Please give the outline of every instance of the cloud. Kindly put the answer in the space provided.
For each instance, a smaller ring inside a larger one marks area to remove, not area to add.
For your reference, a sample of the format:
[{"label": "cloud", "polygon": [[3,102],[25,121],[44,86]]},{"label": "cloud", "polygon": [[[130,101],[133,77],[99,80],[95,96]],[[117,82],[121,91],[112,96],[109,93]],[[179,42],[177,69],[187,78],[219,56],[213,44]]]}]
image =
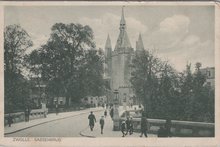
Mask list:
[{"label": "cloud", "polygon": [[[97,19],[87,17],[83,17],[79,19],[79,23],[86,25],[87,23],[93,30],[97,47],[103,48],[105,44],[106,38],[107,40],[107,35],[110,34],[110,37],[112,42],[112,46],[114,49],[119,32],[119,30],[120,16],[109,13],[104,13],[101,18],[95,18]],[[127,30],[130,41],[134,48],[135,41],[139,38],[138,37],[139,32],[143,32],[143,33],[147,31],[147,26],[141,23],[141,22],[134,18],[130,17],[126,17]]]},{"label": "cloud", "polygon": [[168,60],[172,66],[179,71],[183,71],[185,68],[187,63],[191,63],[193,66],[193,69],[196,62],[200,62],[202,63],[202,67],[209,67],[214,66],[214,42],[210,40],[204,41],[206,42],[201,41],[199,37],[194,35],[192,36],[190,35],[186,37],[183,42],[181,42],[177,45],[172,48],[172,52],[158,52],[159,57],[160,57],[164,60]]},{"label": "cloud", "polygon": [[183,15],[174,15],[171,17],[169,17],[163,20],[160,24],[160,30],[161,32],[170,33],[177,33],[181,32],[182,34],[182,31],[185,31],[186,34],[188,31],[188,27],[190,22],[189,18]]},{"label": "cloud", "polygon": [[172,48],[180,42],[181,42],[183,38],[187,35],[188,31],[189,23],[190,25],[190,20],[187,16],[181,15],[173,15],[173,16],[166,18],[162,21],[159,24],[159,28],[158,28],[147,37],[147,47],[151,48],[155,48],[158,49],[162,52],[166,52],[171,51],[171,47]]},{"label": "cloud", "polygon": [[149,35],[145,42],[146,46],[146,48],[151,49],[156,49],[157,51],[158,56],[162,58],[164,60],[168,60],[173,67],[179,71],[180,71],[184,70],[187,63],[188,62],[192,63],[193,65],[197,62],[201,62],[203,66],[203,67],[210,66],[214,66],[214,42],[210,40],[208,40],[202,41],[199,36],[198,36],[194,34],[190,34],[189,30],[190,20],[187,16],[181,15],[173,15],[173,16],[166,18],[159,23],[159,27]]}]

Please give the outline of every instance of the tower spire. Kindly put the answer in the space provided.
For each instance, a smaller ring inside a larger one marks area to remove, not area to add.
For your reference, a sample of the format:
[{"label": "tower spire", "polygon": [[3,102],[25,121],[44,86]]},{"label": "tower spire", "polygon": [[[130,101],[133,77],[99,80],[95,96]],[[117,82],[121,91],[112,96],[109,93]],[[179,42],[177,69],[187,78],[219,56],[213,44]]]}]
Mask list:
[{"label": "tower spire", "polygon": [[124,16],[124,6],[122,6],[122,13],[121,18],[120,25],[126,25],[126,22]]},{"label": "tower spire", "polygon": [[144,50],[144,46],[142,38],[141,33],[139,33],[138,41],[136,43],[136,50],[140,51],[143,50]]},{"label": "tower spire", "polygon": [[105,46],[105,49],[112,49],[111,42],[111,40],[109,34],[108,34]]},{"label": "tower spire", "polygon": [[122,50],[126,49],[131,48],[131,46],[126,30],[126,23],[124,15],[124,5],[122,8],[121,20],[120,22],[120,26],[119,30],[120,28],[120,33],[117,40],[115,48],[115,50]]}]

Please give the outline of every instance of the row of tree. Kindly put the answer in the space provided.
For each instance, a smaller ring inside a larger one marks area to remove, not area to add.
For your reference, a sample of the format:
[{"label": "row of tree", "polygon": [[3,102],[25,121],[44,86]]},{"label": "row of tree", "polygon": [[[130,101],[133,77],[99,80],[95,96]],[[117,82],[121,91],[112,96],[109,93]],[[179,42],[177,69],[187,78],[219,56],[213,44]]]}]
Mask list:
[{"label": "row of tree", "polygon": [[150,118],[158,118],[180,120],[199,121],[214,122],[214,90],[209,86],[205,84],[206,80],[206,76],[202,74],[200,68],[202,63],[196,63],[195,67],[195,71],[196,72],[192,73],[190,64],[186,66],[186,70],[180,73],[176,71],[166,62],[162,61],[154,55],[147,50],[136,52],[136,53],[131,65],[132,71],[131,83],[132,83],[136,95],[141,101],[144,105],[145,111]]},{"label": "row of tree", "polygon": [[[69,24],[57,23],[52,26],[51,30],[51,34],[47,42],[39,48],[34,50],[30,54],[26,54],[26,50],[30,48],[33,44],[30,37],[26,31],[17,25],[11,25],[6,27],[4,33],[4,48],[5,102],[5,112],[13,112],[21,110],[27,106],[30,107],[35,104],[30,100],[30,91],[33,86],[32,81],[33,77],[41,81],[45,82],[47,86],[46,93],[48,99],[52,101],[54,97],[62,96],[67,98],[67,106],[69,106],[70,102],[77,103],[85,96],[98,96],[104,94],[103,67],[104,56],[101,49],[95,49],[94,37],[92,29],[88,26],[83,26],[79,24]],[[192,73],[191,69],[191,65],[187,65],[185,71],[181,73],[176,72],[167,62],[162,61],[149,51],[144,50],[136,52],[131,64],[132,74],[130,79],[137,97],[144,104],[147,115],[152,118],[165,118],[181,120],[203,121],[214,122],[214,90],[209,87],[204,85],[206,78],[200,71],[201,63],[196,63],[196,72]]]},{"label": "row of tree", "polygon": [[103,53],[101,49],[95,49],[95,44],[93,40],[93,30],[88,26],[83,26],[79,24],[69,24],[57,23],[51,27],[51,34],[46,44],[43,45],[38,49],[33,50],[30,54],[25,54],[25,51],[33,45],[30,37],[26,31],[17,25],[11,25],[6,27],[5,30],[4,50],[5,56],[5,105],[6,112],[24,108],[28,105],[27,103],[30,99],[31,80],[34,78],[45,82],[47,86],[46,90],[48,98],[52,101],[54,97],[62,96],[67,98],[67,105],[69,106],[71,102],[79,102],[82,97],[88,96],[98,96],[103,94],[103,87],[104,83],[102,78],[103,72]]}]

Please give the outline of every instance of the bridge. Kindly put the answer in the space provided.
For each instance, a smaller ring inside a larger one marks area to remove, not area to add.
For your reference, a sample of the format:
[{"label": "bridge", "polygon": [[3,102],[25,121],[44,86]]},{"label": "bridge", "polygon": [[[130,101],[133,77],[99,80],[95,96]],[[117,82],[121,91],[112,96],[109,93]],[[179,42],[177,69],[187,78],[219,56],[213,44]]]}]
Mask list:
[{"label": "bridge", "polygon": [[[113,130],[115,124],[114,122],[109,115],[105,119],[104,134],[100,133],[99,119],[104,113],[105,109],[101,107],[84,109],[85,110],[78,110],[70,112],[64,112],[57,115],[55,113],[51,113],[45,116],[42,110],[35,110],[31,112],[30,121],[25,123],[24,118],[24,112],[12,114],[14,122],[11,127],[7,127],[7,121],[5,121],[5,126],[4,131],[5,137],[59,137],[121,137],[122,133],[119,131],[121,122],[126,119],[127,115],[133,116],[134,133],[125,137],[139,137],[140,133],[140,121],[141,119],[139,114],[137,115],[138,109],[134,110],[135,106],[132,108],[128,108],[124,109],[123,106],[119,106],[119,114],[120,116],[118,122],[118,130],[114,131]],[[214,137],[214,130],[215,126],[214,123],[196,122],[185,121],[171,120],[171,129],[172,137]],[[160,126],[164,125],[166,121],[161,119],[156,119],[148,118],[149,128],[148,133],[148,137],[157,137],[157,133]],[[91,132],[88,126],[88,116],[91,110],[93,111],[96,117],[97,121],[95,125],[94,131]],[[5,120],[7,120],[8,114],[5,115]],[[134,114],[137,116],[136,118]]]}]

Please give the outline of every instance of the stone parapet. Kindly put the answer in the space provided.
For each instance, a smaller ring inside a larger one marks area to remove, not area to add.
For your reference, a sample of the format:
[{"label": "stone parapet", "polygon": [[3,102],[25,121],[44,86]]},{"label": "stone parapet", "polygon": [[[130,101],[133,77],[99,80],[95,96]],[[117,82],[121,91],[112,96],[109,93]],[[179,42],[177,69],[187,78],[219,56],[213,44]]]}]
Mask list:
[{"label": "stone parapet", "polygon": [[[42,118],[46,117],[48,110],[45,111],[44,109],[35,109],[31,111],[29,116],[29,120],[38,119],[38,118]],[[13,123],[16,123],[25,121],[25,113],[23,112],[19,112],[17,113],[11,113],[12,119],[13,119]],[[4,117],[4,125],[8,125],[7,118],[8,120],[9,114],[5,114]]]},{"label": "stone parapet", "polygon": [[[174,137],[214,137],[215,124],[213,123],[200,122],[184,121],[172,120],[171,123],[171,135]],[[148,132],[150,133],[157,134],[158,131],[161,126],[165,126],[164,125],[166,122],[166,120],[160,119],[150,119],[149,117],[148,122]],[[134,118],[133,116],[133,120],[134,130],[135,131],[139,132],[141,127],[141,118]],[[123,117],[120,118],[120,125],[122,121],[126,119],[126,114],[123,115]],[[128,112],[123,112],[126,113]]]}]

